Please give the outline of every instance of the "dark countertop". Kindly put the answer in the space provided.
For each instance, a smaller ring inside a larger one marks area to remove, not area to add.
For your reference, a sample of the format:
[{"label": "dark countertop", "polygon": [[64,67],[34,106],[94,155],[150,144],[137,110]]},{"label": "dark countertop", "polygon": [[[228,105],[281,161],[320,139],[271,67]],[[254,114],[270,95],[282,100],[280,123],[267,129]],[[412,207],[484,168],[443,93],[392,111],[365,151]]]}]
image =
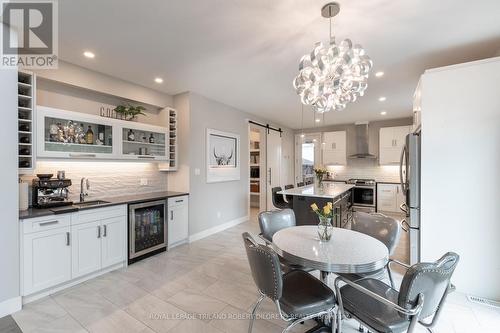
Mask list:
[{"label": "dark countertop", "polygon": [[[101,205],[89,206],[80,208],[76,206],[68,206],[49,208],[44,209],[32,208],[25,210],[19,210],[19,220],[23,219],[46,216],[57,214],[67,213],[81,210],[94,209],[124,204],[135,203],[153,200],[164,199],[181,196],[190,194],[183,192],[163,191],[161,192],[155,192],[133,195],[129,195],[117,197],[103,198],[98,199],[106,201],[110,203],[99,204]],[[85,201],[92,201],[95,199],[91,198]]]}]

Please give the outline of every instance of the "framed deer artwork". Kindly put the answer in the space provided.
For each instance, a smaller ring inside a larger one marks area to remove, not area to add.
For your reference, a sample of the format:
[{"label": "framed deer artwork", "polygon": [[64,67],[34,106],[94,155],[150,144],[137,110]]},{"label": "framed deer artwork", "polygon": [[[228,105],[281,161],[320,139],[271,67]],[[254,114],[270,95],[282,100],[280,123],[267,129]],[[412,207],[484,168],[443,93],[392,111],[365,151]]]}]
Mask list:
[{"label": "framed deer artwork", "polygon": [[240,180],[240,135],[207,128],[206,142],[207,150],[206,154],[207,172],[207,183],[233,181]]}]

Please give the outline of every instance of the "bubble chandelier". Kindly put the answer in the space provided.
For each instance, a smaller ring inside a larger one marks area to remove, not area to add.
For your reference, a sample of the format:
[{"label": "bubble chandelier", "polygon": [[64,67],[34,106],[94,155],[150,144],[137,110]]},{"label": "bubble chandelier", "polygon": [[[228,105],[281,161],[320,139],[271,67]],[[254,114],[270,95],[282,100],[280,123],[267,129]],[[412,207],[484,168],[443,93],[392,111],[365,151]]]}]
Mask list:
[{"label": "bubble chandelier", "polygon": [[311,53],[303,56],[299,63],[299,73],[292,82],[296,92],[300,97],[302,104],[311,106],[316,112],[322,113],[334,110],[343,110],[348,103],[355,102],[358,97],[362,96],[367,88],[367,82],[370,71],[373,65],[372,61],[366,54],[365,50],[358,44],[353,45],[351,39],[344,39],[337,45],[332,34],[332,18],[340,12],[340,5],[334,1],[323,6],[321,12],[322,16],[330,19],[330,39],[328,47],[319,42],[316,43]]}]

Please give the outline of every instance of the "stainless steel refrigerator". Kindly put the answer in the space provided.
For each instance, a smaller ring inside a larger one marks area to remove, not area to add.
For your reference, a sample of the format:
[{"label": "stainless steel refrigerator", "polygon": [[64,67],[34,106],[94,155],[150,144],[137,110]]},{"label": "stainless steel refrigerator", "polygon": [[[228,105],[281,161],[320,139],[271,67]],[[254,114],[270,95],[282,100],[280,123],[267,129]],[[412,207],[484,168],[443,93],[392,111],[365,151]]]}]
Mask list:
[{"label": "stainless steel refrigerator", "polygon": [[401,210],[406,213],[406,217],[402,222],[403,228],[409,232],[410,260],[410,264],[412,265],[420,261],[420,202],[421,204],[420,196],[421,176],[420,178],[421,155],[421,132],[416,133],[411,133],[406,136],[406,142],[401,154],[400,167],[400,178],[402,190],[406,195],[406,203],[401,205]]}]

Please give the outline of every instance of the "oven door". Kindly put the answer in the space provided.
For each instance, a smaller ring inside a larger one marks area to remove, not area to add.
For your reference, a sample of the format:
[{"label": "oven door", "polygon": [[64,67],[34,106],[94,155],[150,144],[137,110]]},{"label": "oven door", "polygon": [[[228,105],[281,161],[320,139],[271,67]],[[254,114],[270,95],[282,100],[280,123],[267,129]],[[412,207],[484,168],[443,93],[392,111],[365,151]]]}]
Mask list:
[{"label": "oven door", "polygon": [[166,248],[167,243],[166,209],[167,205],[166,200],[153,201],[129,205],[129,260],[159,249]]},{"label": "oven door", "polygon": [[353,193],[353,204],[354,206],[365,207],[375,207],[375,189],[374,187],[366,186],[357,186],[352,189]]}]

